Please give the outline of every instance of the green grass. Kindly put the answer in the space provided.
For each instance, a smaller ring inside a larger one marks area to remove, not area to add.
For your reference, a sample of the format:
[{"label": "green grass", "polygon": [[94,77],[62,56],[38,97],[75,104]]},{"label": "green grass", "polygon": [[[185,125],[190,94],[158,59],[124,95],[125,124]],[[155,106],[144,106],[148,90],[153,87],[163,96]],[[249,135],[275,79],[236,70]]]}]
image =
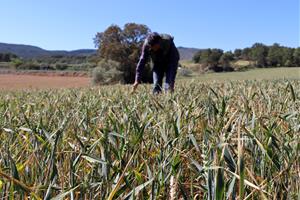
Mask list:
[{"label": "green grass", "polygon": [[284,68],[260,68],[242,72],[237,72],[215,73],[209,73],[201,75],[193,75],[191,78],[197,81],[225,81],[246,80],[269,80],[284,79],[288,79],[299,80],[300,78],[300,67],[288,67]]},{"label": "green grass", "polygon": [[11,63],[7,62],[0,62],[0,70],[1,68],[6,69],[11,67]]},{"label": "green grass", "polygon": [[56,197],[60,199],[168,199],[172,196],[177,199],[298,199],[300,190],[299,180],[300,152],[300,80],[281,80],[206,82],[199,77],[193,81],[189,80],[179,80],[174,94],[151,96],[149,85],[141,86],[136,94],[130,95],[130,87],[120,85],[96,88],[36,91],[2,92],[0,98],[0,198],[23,199],[30,196],[34,199],[50,199]]}]

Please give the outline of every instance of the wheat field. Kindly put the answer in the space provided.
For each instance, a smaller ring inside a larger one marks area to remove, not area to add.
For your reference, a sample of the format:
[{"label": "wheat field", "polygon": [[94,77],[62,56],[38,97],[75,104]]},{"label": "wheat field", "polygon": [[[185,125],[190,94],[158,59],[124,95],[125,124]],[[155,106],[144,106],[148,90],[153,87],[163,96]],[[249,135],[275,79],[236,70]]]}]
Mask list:
[{"label": "wheat field", "polygon": [[155,96],[151,95],[149,86],[143,86],[134,94],[130,94],[129,87],[120,85],[80,89],[9,91],[0,93],[0,199],[208,199],[212,200],[231,199],[295,199],[300,198],[300,80],[253,80],[218,82],[203,82],[195,80],[180,80],[174,93]]}]

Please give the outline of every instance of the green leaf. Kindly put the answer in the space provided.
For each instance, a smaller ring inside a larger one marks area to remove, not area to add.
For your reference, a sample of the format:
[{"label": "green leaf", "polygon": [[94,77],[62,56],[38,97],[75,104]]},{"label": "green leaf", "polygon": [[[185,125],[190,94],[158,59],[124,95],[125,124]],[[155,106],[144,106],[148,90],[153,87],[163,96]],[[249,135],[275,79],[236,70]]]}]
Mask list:
[{"label": "green leaf", "polygon": [[153,178],[148,181],[138,186],[133,188],[133,190],[128,193],[123,199],[127,199],[127,198],[131,197],[131,199],[135,197],[133,196],[137,196],[141,190],[142,190],[146,187],[151,183],[153,182],[154,178]]},{"label": "green leaf", "polygon": [[3,184],[4,184],[2,180],[0,178],[0,193],[2,190]]},{"label": "green leaf", "polygon": [[199,172],[200,173],[204,172],[203,171],[203,167],[195,160],[191,158],[190,159],[193,165],[195,165]]},{"label": "green leaf", "polygon": [[100,159],[95,157],[96,156],[82,155],[81,157],[92,163],[93,163],[107,164],[108,163]]},{"label": "green leaf", "polygon": [[231,153],[230,152],[227,145],[224,147],[224,159],[225,161],[228,165],[229,169],[233,172],[235,172],[236,168],[236,164]]},{"label": "green leaf", "polygon": [[60,194],[55,197],[51,198],[51,200],[62,200],[70,194],[72,194],[70,193],[77,189],[80,185],[78,185],[74,187],[65,192]]},{"label": "green leaf", "polygon": [[225,187],[224,177],[224,173],[223,169],[219,168],[218,170],[217,168],[216,184],[216,200],[222,200],[224,195]]},{"label": "green leaf", "polygon": [[195,138],[193,134],[189,134],[188,136],[193,144],[197,151],[198,152],[200,153],[200,149]]},{"label": "green leaf", "polygon": [[245,186],[244,187],[245,182],[244,184],[245,176],[245,171],[244,160],[243,156],[240,157],[239,166],[239,171],[240,175],[239,184],[239,195],[240,199],[244,199],[244,192]]},{"label": "green leaf", "polygon": [[294,89],[291,83],[289,83],[288,86],[291,92],[293,102],[297,101],[296,100],[296,97]]},{"label": "green leaf", "polygon": [[235,185],[236,181],[236,177],[233,177],[228,188],[226,195],[226,199],[236,199],[236,183]]}]

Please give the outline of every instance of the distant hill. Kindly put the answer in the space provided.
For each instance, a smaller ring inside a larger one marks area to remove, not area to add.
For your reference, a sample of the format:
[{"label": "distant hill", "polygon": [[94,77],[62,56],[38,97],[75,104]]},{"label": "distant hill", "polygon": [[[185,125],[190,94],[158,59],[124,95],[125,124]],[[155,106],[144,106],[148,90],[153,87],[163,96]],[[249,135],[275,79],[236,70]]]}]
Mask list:
[{"label": "distant hill", "polygon": [[[96,49],[83,49],[71,51],[52,51],[46,50],[36,46],[19,44],[14,44],[0,43],[0,53],[12,53],[18,56],[26,59],[27,58],[35,58],[45,56],[56,56],[54,55],[70,56],[91,55],[96,53]],[[196,52],[200,50],[195,48],[178,47],[179,52],[180,54],[181,60],[191,60]]]},{"label": "distant hill", "polygon": [[25,58],[33,58],[45,56],[53,56],[57,55],[68,56],[70,56],[91,55],[96,53],[96,49],[83,49],[71,51],[51,51],[43,49],[39,47],[29,45],[0,43],[0,53],[12,53],[20,57]]},{"label": "distant hill", "polygon": [[180,59],[183,60],[192,60],[193,56],[201,49],[194,48],[178,47],[179,52],[180,56]]}]

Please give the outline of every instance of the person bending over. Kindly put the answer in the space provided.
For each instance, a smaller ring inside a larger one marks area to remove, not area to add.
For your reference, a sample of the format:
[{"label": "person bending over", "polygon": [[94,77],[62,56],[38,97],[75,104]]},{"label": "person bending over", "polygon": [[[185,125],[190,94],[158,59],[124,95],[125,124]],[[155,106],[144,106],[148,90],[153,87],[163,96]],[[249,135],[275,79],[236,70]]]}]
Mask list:
[{"label": "person bending over", "polygon": [[146,39],[143,45],[141,55],[139,61],[137,65],[136,70],[135,82],[133,86],[133,91],[135,91],[141,82],[141,78],[143,70],[150,57],[154,65],[153,66],[153,93],[157,94],[162,92],[162,84],[164,76],[166,76],[165,83],[164,87],[165,91],[169,91],[174,92],[174,87],[178,64],[180,58],[178,50],[173,42],[174,38],[167,34],[159,34],[155,32],[149,34]]}]

